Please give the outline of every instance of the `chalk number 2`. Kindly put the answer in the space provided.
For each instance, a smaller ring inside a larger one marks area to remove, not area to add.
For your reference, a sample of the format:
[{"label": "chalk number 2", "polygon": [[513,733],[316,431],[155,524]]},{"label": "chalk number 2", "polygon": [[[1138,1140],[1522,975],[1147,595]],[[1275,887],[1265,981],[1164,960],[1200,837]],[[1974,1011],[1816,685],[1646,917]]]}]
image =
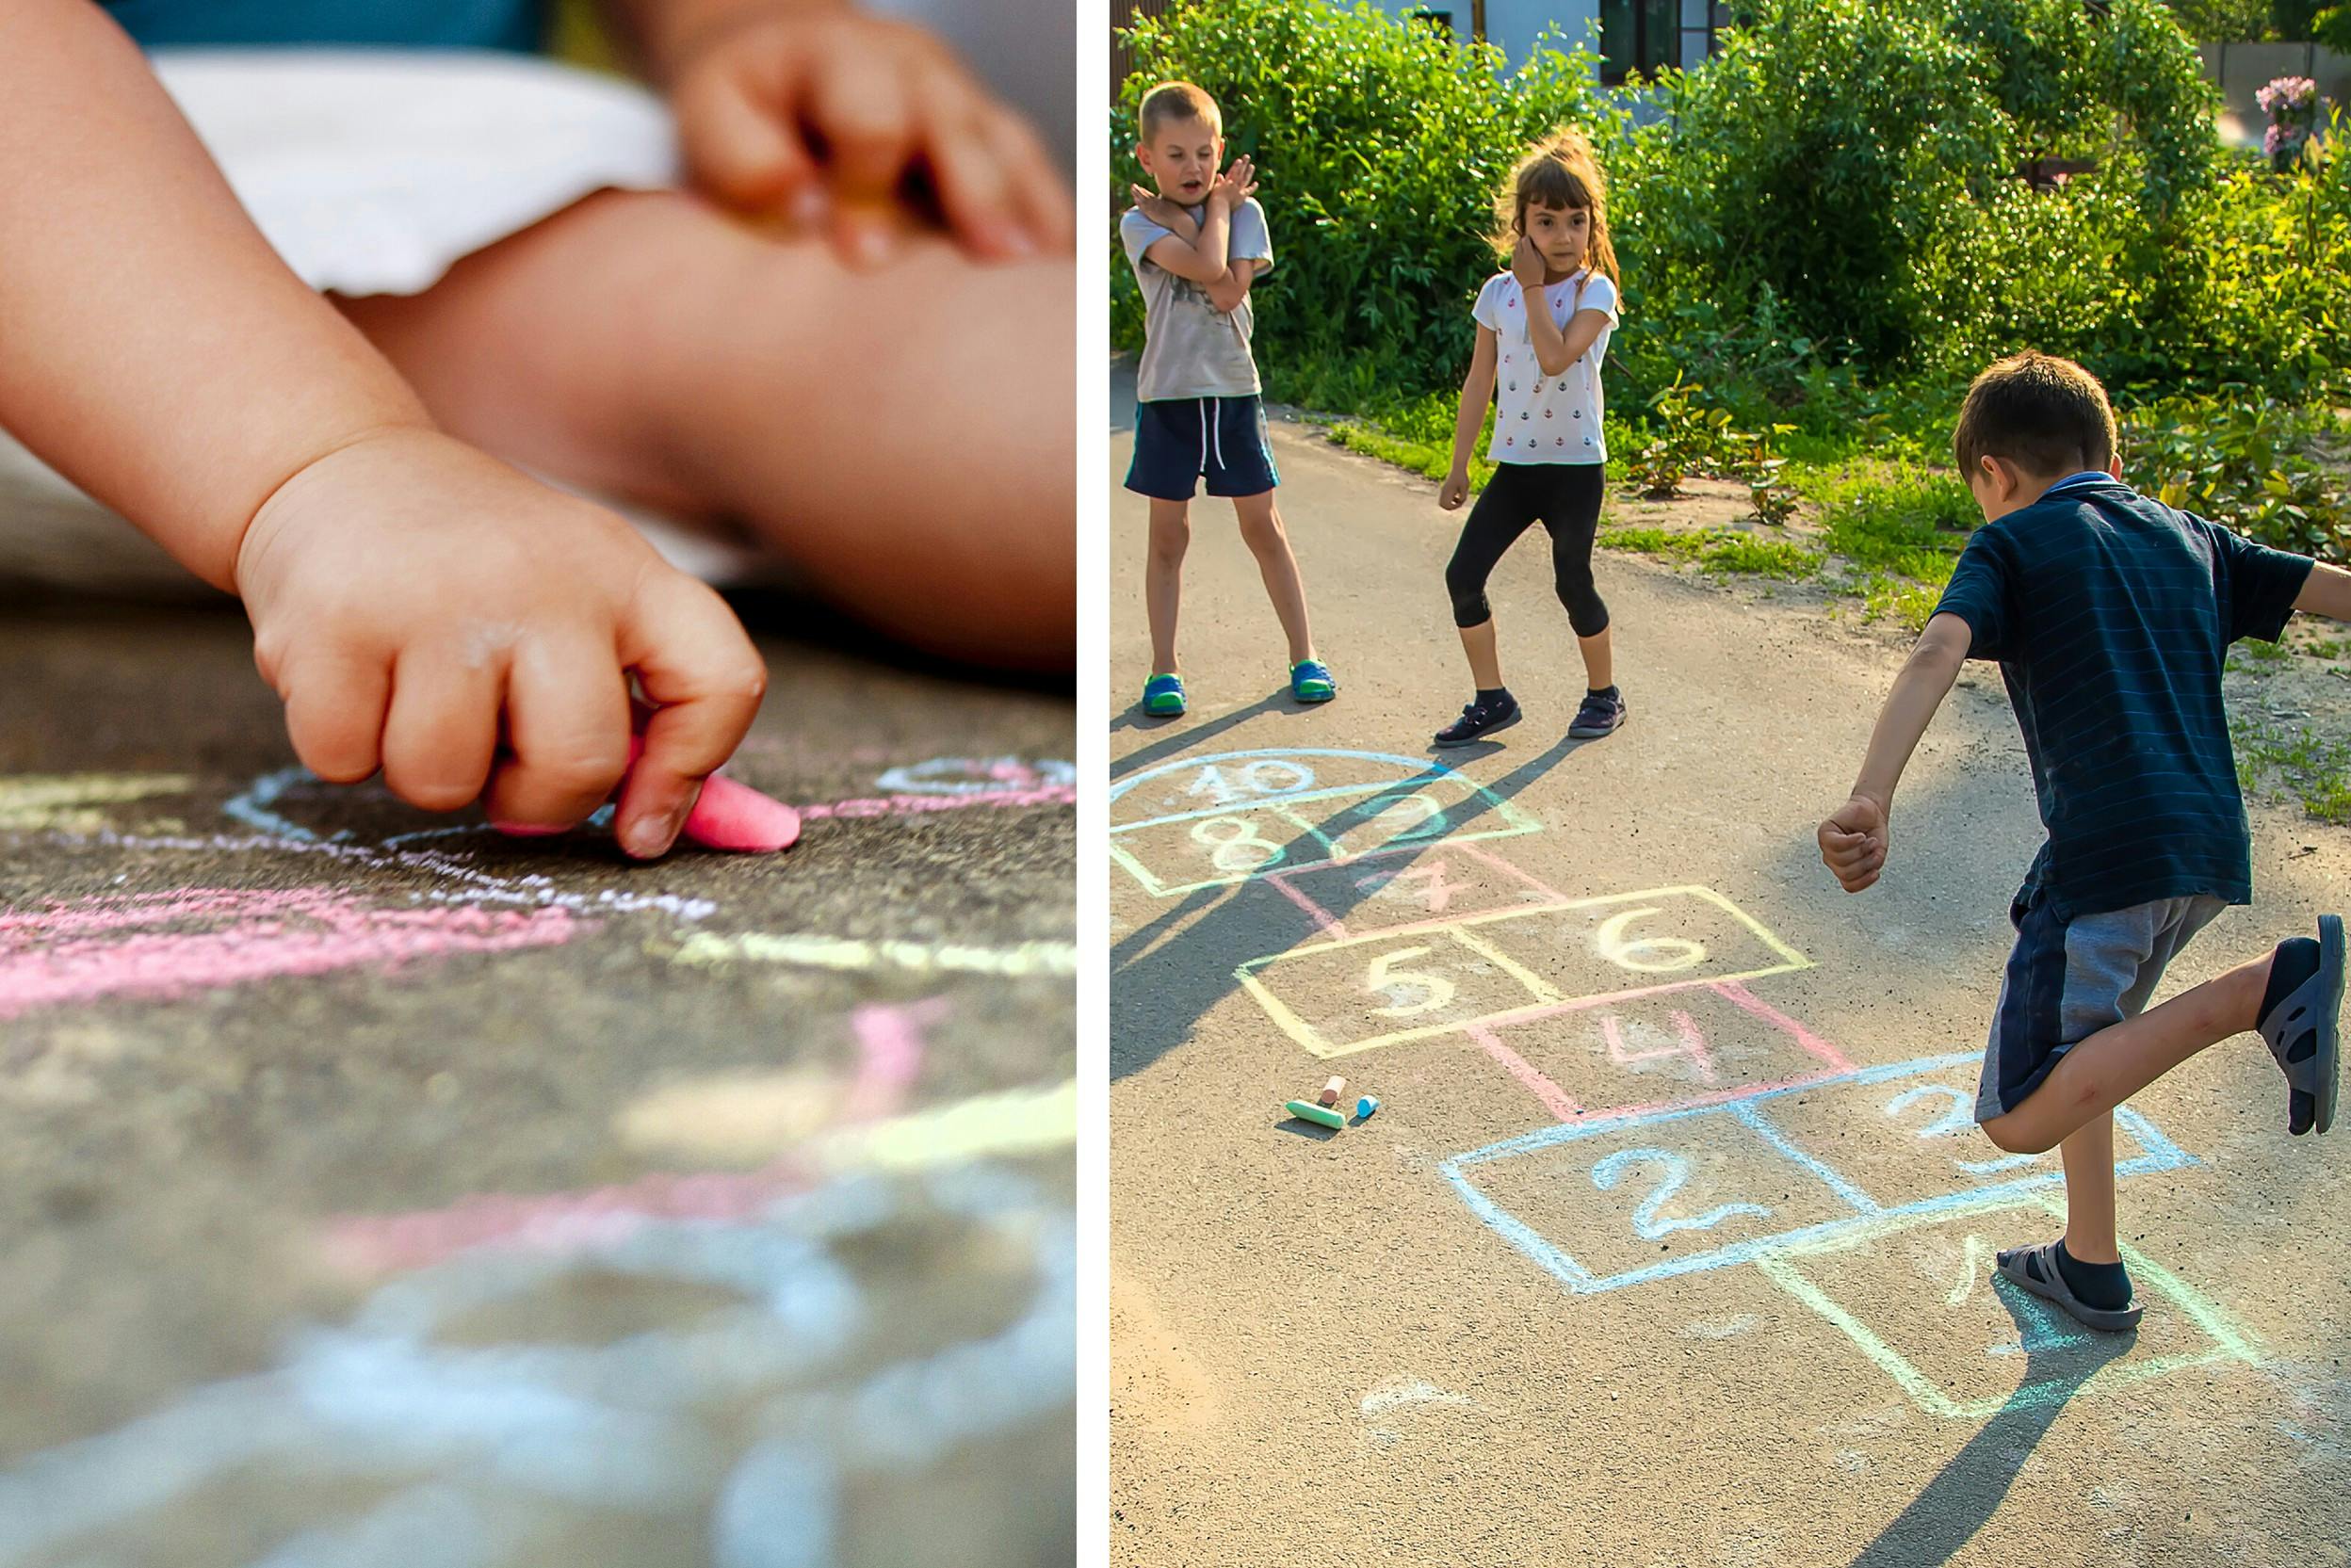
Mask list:
[{"label": "chalk number 2", "polygon": [[1687,1182],[1690,1163],[1683,1157],[1658,1148],[1634,1148],[1613,1153],[1596,1163],[1592,1170],[1592,1182],[1600,1191],[1613,1189],[1633,1166],[1649,1165],[1661,1168],[1664,1173],[1634,1210],[1631,1223],[1637,1237],[1653,1241],[1678,1231],[1710,1229],[1738,1215],[1769,1216],[1770,1208],[1748,1203],[1728,1203],[1692,1218],[1660,1218],[1660,1211]]}]

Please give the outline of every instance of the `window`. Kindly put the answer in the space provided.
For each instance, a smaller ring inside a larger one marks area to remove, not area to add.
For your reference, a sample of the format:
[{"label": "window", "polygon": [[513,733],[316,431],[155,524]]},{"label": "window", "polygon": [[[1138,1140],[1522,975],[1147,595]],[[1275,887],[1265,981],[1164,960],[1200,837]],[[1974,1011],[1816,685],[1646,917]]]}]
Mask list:
[{"label": "window", "polygon": [[1666,67],[1693,68],[1712,54],[1718,31],[1731,24],[1731,7],[1723,0],[1600,0],[1602,81],[1611,85],[1622,83],[1630,73],[1651,73]]}]

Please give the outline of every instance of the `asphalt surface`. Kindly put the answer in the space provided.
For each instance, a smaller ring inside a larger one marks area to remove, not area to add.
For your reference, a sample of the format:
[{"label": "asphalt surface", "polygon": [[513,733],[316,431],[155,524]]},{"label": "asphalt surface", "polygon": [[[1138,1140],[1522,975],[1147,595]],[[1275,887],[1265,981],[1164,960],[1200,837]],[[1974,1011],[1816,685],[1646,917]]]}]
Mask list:
[{"label": "asphalt surface", "polygon": [[[0,1565],[535,1566],[1067,1562],[1074,1527],[1072,710],[1065,695],[981,685],[770,629],[770,698],[732,774],[809,810],[803,843],[774,858],[689,853],[634,867],[600,834],[521,844],[299,773],[235,614],[16,601],[0,607]],[[801,626],[798,606],[749,605],[756,627]]]},{"label": "asphalt surface", "polygon": [[[2054,1156],[2010,1163],[1970,1123],[1983,1038],[2010,940],[2006,904],[2040,836],[2020,738],[1989,667],[1967,674],[1906,776],[1884,882],[1849,897],[1818,864],[1813,830],[1848,786],[1904,643],[1801,588],[1732,588],[1622,554],[1599,560],[1631,722],[1597,743],[1564,739],[1583,682],[1539,539],[1506,557],[1493,585],[1505,671],[1528,716],[1492,742],[1437,755],[1428,739],[1470,696],[1440,576],[1460,521],[1435,509],[1433,488],[1277,423],[1281,497],[1338,699],[1310,710],[1287,698],[1279,631],[1224,503],[1195,503],[1181,647],[1193,709],[1169,722],[1127,708],[1149,671],[1142,596],[1145,505],[1112,493],[1112,1560],[1127,1563],[1816,1564],[2344,1562],[2351,1533],[2351,1288],[2343,1193],[2351,1139],[2290,1140],[2280,1076],[2252,1035],[2210,1051],[2139,1097],[2117,1136],[2121,1232],[2147,1316],[2134,1335],[2089,1336],[1989,1276],[1992,1251],[2059,1234]],[[2254,811],[2257,904],[2227,913],[2180,958],[2160,997],[2306,929],[2351,886],[2351,834],[2265,805]],[[1335,1133],[1284,1116],[1335,1073],[1381,1108]],[[1131,378],[1116,380],[1112,476],[1130,452]]]}]

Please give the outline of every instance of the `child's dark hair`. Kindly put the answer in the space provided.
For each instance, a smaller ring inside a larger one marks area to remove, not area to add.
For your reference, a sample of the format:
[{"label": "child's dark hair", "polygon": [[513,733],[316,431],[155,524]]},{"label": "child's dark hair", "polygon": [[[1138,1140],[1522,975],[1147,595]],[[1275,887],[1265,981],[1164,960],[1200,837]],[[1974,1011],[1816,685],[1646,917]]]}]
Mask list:
[{"label": "child's dark hair", "polygon": [[1221,112],[1214,99],[1199,87],[1185,81],[1165,81],[1150,89],[1141,100],[1138,114],[1140,142],[1148,146],[1153,136],[1165,124],[1196,118],[1205,121],[1216,136],[1222,136]]},{"label": "child's dark hair", "polygon": [[1525,212],[1531,204],[1568,210],[1584,209],[1591,213],[1591,234],[1586,254],[1587,266],[1619,283],[1621,280],[1607,227],[1605,181],[1588,139],[1578,130],[1569,126],[1557,131],[1523,154],[1496,196],[1493,244],[1506,266],[1525,230]]},{"label": "child's dark hair", "polygon": [[2071,360],[2028,350],[2003,359],[1982,371],[1969,387],[1953,436],[1953,451],[1964,477],[1972,477],[1986,456],[2006,460],[2036,477],[2058,477],[2080,471],[2107,469],[2116,449],[2116,424],[2106,394],[2098,378]]}]

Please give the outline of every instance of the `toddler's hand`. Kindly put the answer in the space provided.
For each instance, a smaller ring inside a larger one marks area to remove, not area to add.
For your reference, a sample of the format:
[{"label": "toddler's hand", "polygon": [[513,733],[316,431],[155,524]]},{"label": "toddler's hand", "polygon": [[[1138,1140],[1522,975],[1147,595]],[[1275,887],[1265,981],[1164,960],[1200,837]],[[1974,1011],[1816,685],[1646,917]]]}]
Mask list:
[{"label": "toddler's hand", "polygon": [[1511,270],[1524,291],[1531,293],[1543,287],[1548,265],[1530,238],[1522,234],[1514,249]]},{"label": "toddler's hand", "polygon": [[1231,209],[1238,209],[1251,198],[1257,188],[1252,157],[1244,154],[1236,158],[1231,167],[1211,186],[1208,200],[1222,201]]},{"label": "toddler's hand", "polygon": [[1469,491],[1469,476],[1466,470],[1455,469],[1441,482],[1438,496],[1439,509],[1449,511],[1457,509],[1466,503]]},{"label": "toddler's hand", "polygon": [[[710,590],[674,571],[616,515],[558,493],[445,434],[417,428],[389,430],[319,459],[281,486],[256,515],[238,550],[235,584],[255,629],[255,663],[284,702],[294,750],[315,774],[350,784],[381,770],[392,792],[424,810],[451,811],[480,797],[493,821],[559,830],[591,816],[628,772],[615,827],[624,849],[644,858],[668,849],[705,777],[730,756],[757,713],[765,667],[727,606]],[[642,762],[631,770],[631,671],[655,710],[644,725]]]},{"label": "toddler's hand", "polygon": [[1875,882],[1889,853],[1889,831],[1886,811],[1877,801],[1856,794],[1819,827],[1816,834],[1824,862],[1849,894],[1860,892]]},{"label": "toddler's hand", "polygon": [[1025,119],[983,89],[941,40],[920,28],[845,11],[778,8],[727,23],[683,57],[669,89],[687,161],[697,180],[720,199],[747,209],[783,210],[815,222],[830,204],[835,240],[851,263],[873,266],[888,258],[898,224],[897,194],[910,168],[926,168],[951,232],[975,254],[997,260],[1068,249],[1074,242],[1074,207],[1063,178]]}]

